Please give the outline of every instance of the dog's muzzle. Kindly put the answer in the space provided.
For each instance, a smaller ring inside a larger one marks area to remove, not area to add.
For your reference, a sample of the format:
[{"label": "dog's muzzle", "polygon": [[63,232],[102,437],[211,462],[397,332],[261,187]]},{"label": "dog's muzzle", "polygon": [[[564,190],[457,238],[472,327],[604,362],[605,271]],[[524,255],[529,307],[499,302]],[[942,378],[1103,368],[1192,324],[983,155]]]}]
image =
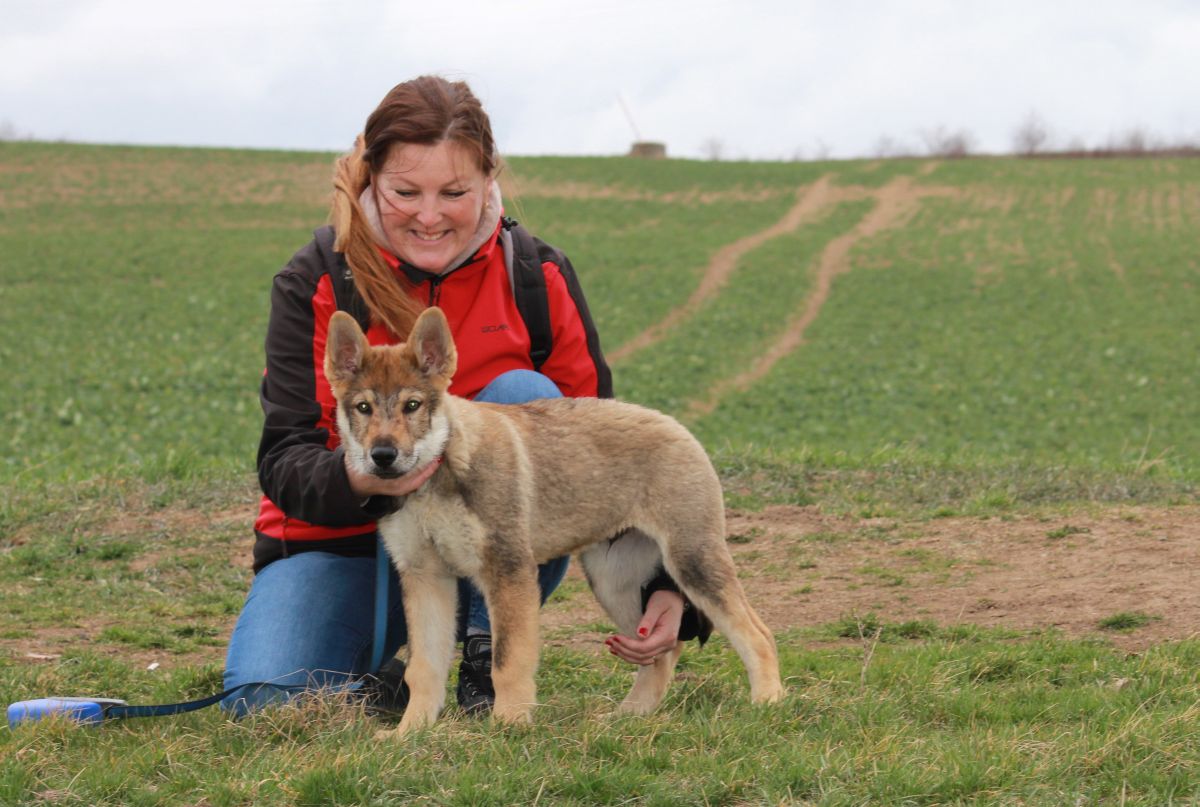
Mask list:
[{"label": "dog's muzzle", "polygon": [[398,451],[395,447],[386,445],[378,445],[370,448],[369,455],[375,467],[374,472],[379,477],[390,477],[402,475],[400,470],[393,467],[399,455]]}]

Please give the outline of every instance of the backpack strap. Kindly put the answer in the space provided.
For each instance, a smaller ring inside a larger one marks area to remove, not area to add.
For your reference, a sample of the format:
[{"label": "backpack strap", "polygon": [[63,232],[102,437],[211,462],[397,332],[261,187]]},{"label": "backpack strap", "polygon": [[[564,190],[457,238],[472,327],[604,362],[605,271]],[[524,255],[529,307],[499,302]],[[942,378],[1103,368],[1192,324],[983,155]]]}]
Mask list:
[{"label": "backpack strap", "polygon": [[319,250],[324,254],[325,264],[329,269],[329,276],[337,308],[351,314],[365,332],[371,325],[370,314],[362,297],[357,293],[352,272],[343,254],[334,251],[335,235],[332,225],[327,225],[314,232],[315,240]]},{"label": "backpack strap", "polygon": [[530,357],[535,371],[539,371],[550,355],[553,345],[548,298],[544,274],[537,244],[531,234],[516,221],[508,217],[503,217],[501,237],[507,267],[516,305],[530,335]]}]

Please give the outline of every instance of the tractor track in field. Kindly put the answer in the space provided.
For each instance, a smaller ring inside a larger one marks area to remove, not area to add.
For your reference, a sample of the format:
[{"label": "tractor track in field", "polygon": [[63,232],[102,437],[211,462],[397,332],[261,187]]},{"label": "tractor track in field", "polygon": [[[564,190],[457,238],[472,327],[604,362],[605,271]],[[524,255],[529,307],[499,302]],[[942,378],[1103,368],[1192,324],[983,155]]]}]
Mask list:
[{"label": "tractor track in field", "polygon": [[716,294],[728,281],[743,256],[770,240],[794,231],[804,224],[814,220],[831,205],[850,199],[862,198],[861,192],[834,188],[831,176],[825,175],[812,184],[798,189],[796,202],[780,220],[763,230],[744,237],[718,250],[709,263],[696,289],[684,303],[671,311],[663,318],[611,353],[609,359],[617,363],[661,340],[677,324],[693,314],[705,302]]},{"label": "tractor track in field", "polygon": [[687,418],[699,418],[713,411],[724,396],[732,392],[744,390],[767,375],[778,362],[803,344],[807,330],[817,318],[831,295],[834,279],[852,269],[850,253],[857,244],[883,231],[902,226],[914,216],[924,198],[958,196],[960,191],[951,187],[916,186],[911,177],[903,176],[868,194],[857,188],[842,189],[847,193],[826,195],[844,199],[873,198],[876,204],[851,231],[835,238],[826,245],[818,262],[813,287],[800,309],[773,343],[744,371],[713,386],[705,398],[692,401],[687,408]]},{"label": "tractor track in field", "polygon": [[[850,254],[857,244],[883,231],[902,226],[918,211],[922,200],[932,197],[959,197],[963,193],[957,188],[917,184],[912,176],[901,176],[878,188],[833,185],[833,175],[824,175],[813,183],[802,186],[796,191],[796,202],[780,219],[765,229],[741,238],[723,247],[713,255],[696,288],[686,301],[609,354],[609,361],[617,364],[661,341],[679,324],[695,313],[727,284],[744,256],[769,241],[796,231],[801,227],[818,219],[833,207],[844,202],[869,199],[876,204],[851,231],[835,238],[826,245],[817,264],[812,290],[775,340],[743,372],[718,382],[701,398],[693,400],[685,406],[685,418],[698,418],[712,412],[724,396],[747,388],[765,376],[779,361],[803,344],[807,330],[817,318],[832,292],[834,279],[852,269]],[[937,168],[938,162],[928,162],[918,170],[918,176],[927,176]]]}]

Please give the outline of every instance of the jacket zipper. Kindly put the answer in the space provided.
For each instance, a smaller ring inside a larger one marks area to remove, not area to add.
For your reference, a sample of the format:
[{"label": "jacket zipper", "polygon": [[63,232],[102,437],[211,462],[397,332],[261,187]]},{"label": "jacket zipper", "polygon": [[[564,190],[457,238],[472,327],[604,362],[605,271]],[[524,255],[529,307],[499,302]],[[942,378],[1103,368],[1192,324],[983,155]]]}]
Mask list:
[{"label": "jacket zipper", "polygon": [[440,300],[441,284],[444,278],[440,275],[429,279],[430,285],[428,306],[432,307],[438,305]]}]

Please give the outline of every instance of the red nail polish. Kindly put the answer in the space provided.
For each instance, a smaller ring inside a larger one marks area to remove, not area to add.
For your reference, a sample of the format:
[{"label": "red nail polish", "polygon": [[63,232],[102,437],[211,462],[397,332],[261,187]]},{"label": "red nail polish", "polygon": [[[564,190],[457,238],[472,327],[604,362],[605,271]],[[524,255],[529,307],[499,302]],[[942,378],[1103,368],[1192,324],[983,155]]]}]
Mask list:
[{"label": "red nail polish", "polygon": [[648,635],[648,629],[644,627],[638,628],[638,635],[643,638]]}]

